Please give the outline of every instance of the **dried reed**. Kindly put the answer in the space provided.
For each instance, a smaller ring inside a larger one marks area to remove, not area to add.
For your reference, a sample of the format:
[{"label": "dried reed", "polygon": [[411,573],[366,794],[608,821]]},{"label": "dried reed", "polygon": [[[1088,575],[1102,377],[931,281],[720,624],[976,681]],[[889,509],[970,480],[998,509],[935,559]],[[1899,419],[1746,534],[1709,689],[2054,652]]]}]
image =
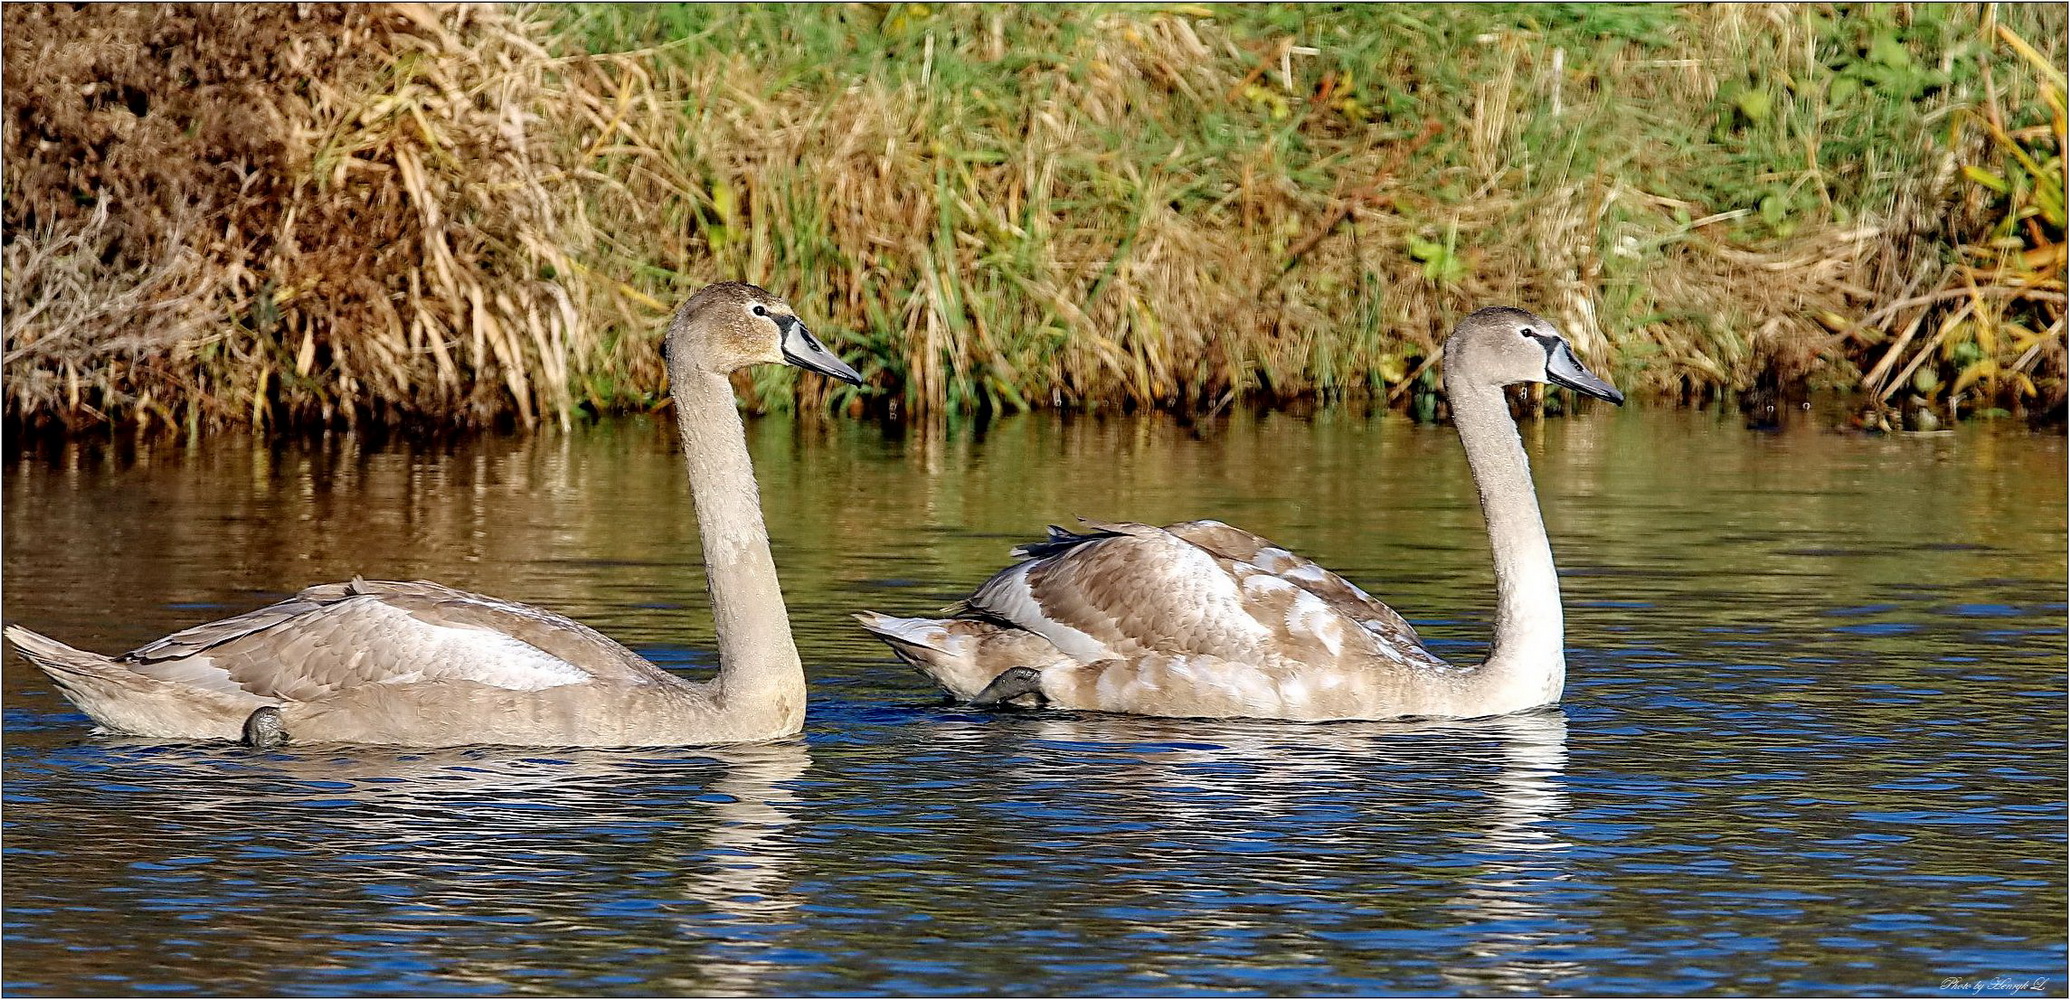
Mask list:
[{"label": "dried reed", "polygon": [[[1215,408],[1237,398],[1405,397],[1428,385],[1437,340],[1452,316],[1489,301],[1532,305],[1563,323],[1583,353],[1634,389],[1681,393],[1863,381],[1880,394],[1936,365],[1950,390],[2015,406],[2062,407],[2061,98],[2044,71],[2064,40],[2059,9],[2004,7],[2019,29],[2001,39],[1989,13],[1927,5],[1505,8],[1005,8],[898,5],[518,9],[486,7],[6,7],[6,405],[10,420],[66,422],[535,421],[656,404],[664,376],[650,349],[663,309],[694,284],[736,277],[782,289],[872,378],[865,391],[764,371],[738,384],[756,406],[936,413],[1045,406]],[[1981,58],[1978,40],[2042,39],[2037,58]],[[2040,205],[2053,154],[2055,229]],[[1964,336],[1994,367],[1948,353]]]},{"label": "dried reed", "polygon": [[360,416],[478,423],[506,413],[529,425],[546,416],[569,421],[575,377],[609,351],[595,324],[582,319],[595,294],[574,259],[589,241],[584,198],[542,109],[556,107],[554,61],[538,43],[544,26],[494,8],[294,5],[21,5],[6,7],[6,388],[8,414],[21,420],[179,422],[354,420]]}]

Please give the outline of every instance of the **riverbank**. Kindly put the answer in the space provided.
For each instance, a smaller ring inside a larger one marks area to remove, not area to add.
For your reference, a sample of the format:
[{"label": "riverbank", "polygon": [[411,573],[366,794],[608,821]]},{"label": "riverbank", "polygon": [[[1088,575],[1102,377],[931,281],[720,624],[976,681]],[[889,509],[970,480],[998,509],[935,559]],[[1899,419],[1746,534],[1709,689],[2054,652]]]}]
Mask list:
[{"label": "riverbank", "polygon": [[738,383],[751,407],[858,414],[1216,407],[1357,398],[1409,407],[1434,384],[1434,350],[1453,318],[1490,301],[1524,303],[1561,322],[1591,364],[1638,393],[1697,400],[1738,391],[1764,405],[1824,386],[1859,389],[1867,402],[1942,414],[2061,412],[2064,389],[2061,160],[2063,12],[2049,7],[1163,7],[1159,8],[663,7],[631,8],[7,8],[6,419],[15,427],[561,423],[663,404],[662,372],[652,349],[666,308],[705,281],[743,277],[782,291],[871,379],[860,391],[763,371]]}]

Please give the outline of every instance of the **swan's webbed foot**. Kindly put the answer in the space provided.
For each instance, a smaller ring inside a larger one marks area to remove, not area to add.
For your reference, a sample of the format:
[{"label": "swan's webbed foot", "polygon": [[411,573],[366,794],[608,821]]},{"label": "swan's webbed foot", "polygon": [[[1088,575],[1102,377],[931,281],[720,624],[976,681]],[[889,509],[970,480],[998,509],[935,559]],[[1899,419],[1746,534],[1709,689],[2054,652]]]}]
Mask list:
[{"label": "swan's webbed foot", "polygon": [[252,712],[243,726],[242,741],[246,746],[262,750],[274,749],[285,743],[291,737],[285,732],[283,718],[278,708],[271,706],[262,706]]},{"label": "swan's webbed foot", "polygon": [[1034,703],[1031,707],[1039,707],[1047,702],[1041,691],[1041,673],[1034,668],[1022,666],[1007,669],[995,677],[985,688],[973,697],[970,702],[974,707],[993,708],[1007,706],[1017,699],[1027,695],[1033,695]]}]

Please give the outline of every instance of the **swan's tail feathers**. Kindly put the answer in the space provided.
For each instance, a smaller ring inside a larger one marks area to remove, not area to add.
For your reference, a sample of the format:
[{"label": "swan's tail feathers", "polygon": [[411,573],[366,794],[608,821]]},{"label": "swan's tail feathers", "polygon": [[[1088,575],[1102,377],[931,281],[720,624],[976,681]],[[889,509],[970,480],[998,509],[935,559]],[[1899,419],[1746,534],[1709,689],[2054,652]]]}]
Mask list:
[{"label": "swan's tail feathers", "polygon": [[959,701],[971,701],[1005,670],[1022,666],[1038,669],[1072,663],[1047,640],[1032,632],[992,622],[961,619],[899,618],[865,610],[853,616],[866,629],[885,641],[900,658],[934,680],[948,694]]},{"label": "swan's tail feathers", "polygon": [[122,686],[122,675],[133,674],[105,656],[81,650],[17,625],[4,628],[4,635],[22,656],[46,674],[68,700],[99,722],[103,721],[93,707],[109,698],[112,691]]},{"label": "swan's tail feathers", "polygon": [[951,627],[962,623],[952,619],[900,618],[865,610],[852,616],[866,629],[887,643],[898,657],[932,679],[954,698],[966,700],[989,683],[989,677],[982,677],[971,655],[976,644],[965,635],[958,635]]},{"label": "swan's tail feathers", "polygon": [[25,658],[44,672],[72,704],[105,730],[141,736],[168,738],[236,738],[243,720],[262,699],[184,686],[141,674],[115,659],[75,648],[22,627],[5,627],[4,635]]},{"label": "swan's tail feathers", "polygon": [[52,677],[61,687],[66,685],[66,677],[76,678],[81,675],[102,675],[118,668],[109,657],[80,650],[17,625],[10,625],[4,628],[4,637],[14,644],[23,657]]}]

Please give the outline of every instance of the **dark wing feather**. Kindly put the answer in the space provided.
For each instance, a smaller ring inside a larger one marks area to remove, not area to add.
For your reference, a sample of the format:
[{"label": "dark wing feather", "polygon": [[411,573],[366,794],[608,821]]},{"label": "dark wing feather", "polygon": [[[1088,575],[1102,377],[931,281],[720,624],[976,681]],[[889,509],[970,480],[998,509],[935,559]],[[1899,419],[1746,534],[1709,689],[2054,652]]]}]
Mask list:
[{"label": "dark wing feather", "polygon": [[1085,533],[1075,533],[1056,525],[1049,525],[1047,531],[1047,538],[1043,541],[1022,544],[1013,549],[1011,555],[1018,559],[1035,559],[1056,556],[1085,543],[1115,536],[1121,532],[1101,530]]}]

